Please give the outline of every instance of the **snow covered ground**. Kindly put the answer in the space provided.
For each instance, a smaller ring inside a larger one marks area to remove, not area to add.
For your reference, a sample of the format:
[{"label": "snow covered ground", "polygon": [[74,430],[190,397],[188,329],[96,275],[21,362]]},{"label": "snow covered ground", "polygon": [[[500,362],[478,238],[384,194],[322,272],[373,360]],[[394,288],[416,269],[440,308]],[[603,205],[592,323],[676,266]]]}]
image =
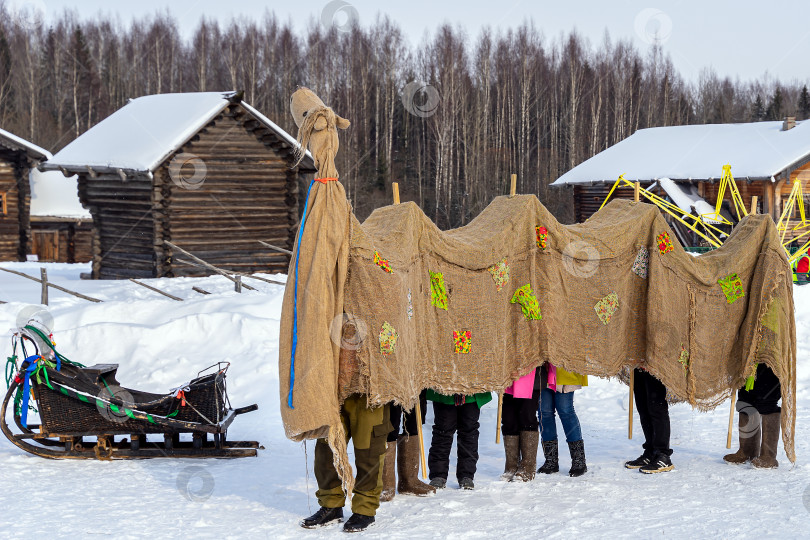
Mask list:
[{"label": "snow covered ground", "polygon": [[[105,301],[96,305],[51,289],[50,296],[57,349],[70,358],[83,363],[120,363],[118,379],[124,386],[165,393],[216,361],[231,361],[228,390],[234,407],[258,402],[260,410],[237,418],[228,433],[231,439],[259,440],[265,447],[256,458],[232,460],[52,461],[28,455],[0,436],[0,538],[72,537],[115,537],[322,538],[341,534],[338,526],[308,532],[297,525],[300,518],[318,509],[312,470],[313,441],[304,445],[286,440],[280,421],[277,364],[278,330],[283,287],[249,280],[259,290],[234,293],[232,283],[221,277],[146,280],[186,301],[176,302],[129,282],[79,280],[87,265],[47,264],[49,280]],[[807,360],[810,343],[810,287],[795,288],[799,350],[796,466],[791,466],[780,448],[778,470],[763,471],[723,463],[729,402],[710,413],[695,412],[686,404],[671,408],[674,473],[645,475],[622,468],[623,461],[639,456],[642,437],[636,414],[635,439],[627,440],[627,388],[616,382],[591,378],[591,386],[577,393],[575,402],[583,429],[589,472],[579,479],[556,474],[525,484],[508,484],[497,479],[503,468],[503,448],[494,444],[496,407],[491,404],[482,409],[481,454],[474,492],[456,490],[452,466],[449,488],[428,499],[400,496],[382,506],[367,536],[393,538],[589,537],[744,538],[806,537],[810,513],[810,471],[805,460],[810,450],[810,369]],[[22,308],[39,301],[39,284],[0,271],[0,325],[4,332],[6,356],[11,354],[9,332]],[[1,266],[39,276],[39,263],[5,263]],[[190,290],[194,284],[213,293],[206,297]],[[566,472],[570,462],[562,445],[561,466]],[[426,440],[429,445],[432,413],[428,410]]]}]

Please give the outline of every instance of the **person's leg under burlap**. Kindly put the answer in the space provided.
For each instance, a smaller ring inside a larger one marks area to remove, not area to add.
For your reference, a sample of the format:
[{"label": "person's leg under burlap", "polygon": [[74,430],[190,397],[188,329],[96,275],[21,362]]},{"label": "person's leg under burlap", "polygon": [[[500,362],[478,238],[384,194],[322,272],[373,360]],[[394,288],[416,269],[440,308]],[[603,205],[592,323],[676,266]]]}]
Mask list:
[{"label": "person's leg under burlap", "polygon": [[648,378],[646,382],[647,404],[650,420],[653,430],[653,438],[652,443],[654,451],[663,453],[667,456],[671,456],[673,452],[669,445],[670,441],[670,420],[668,410],[668,404],[666,400],[666,387],[658,379],[647,373]]},{"label": "person's leg under burlap", "polygon": [[374,517],[380,502],[380,495],[382,491],[382,476],[387,437],[392,430],[390,419],[389,404],[373,408],[367,407],[366,395],[358,395],[356,399],[343,404],[349,413],[349,425],[355,457],[356,476],[352,499],[352,513]]},{"label": "person's leg under burlap", "polygon": [[387,442],[396,442],[400,434],[403,412],[402,406],[391,404],[389,407],[390,413],[389,415],[392,428],[387,437]]},{"label": "person's leg under burlap", "polygon": [[[314,472],[318,486],[316,496],[321,507],[328,508],[342,508],[345,504],[345,494],[342,487],[342,483],[333,462],[333,453],[326,440],[327,439],[317,439],[315,447]],[[341,419],[345,433],[349,436],[349,427],[348,416],[345,407],[341,407]]]},{"label": "person's leg under burlap", "polygon": [[430,480],[437,478],[447,479],[449,468],[449,461],[453,438],[457,428],[457,419],[456,406],[452,405],[433,402],[434,418],[434,423],[432,431],[432,439],[428,457],[429,476]]},{"label": "person's leg under burlap", "polygon": [[649,379],[654,379],[650,374],[643,370],[639,369],[634,369],[634,399],[645,441],[642,445],[644,453],[651,456],[654,451],[654,447],[655,431],[650,412],[648,400],[647,385]]},{"label": "person's leg under burlap", "polygon": [[582,439],[581,427],[575,411],[573,402],[574,396],[574,392],[569,392],[565,393],[556,393],[555,406],[560,418],[567,442],[571,443]]},{"label": "person's leg under burlap", "polygon": [[544,442],[557,440],[555,408],[555,391],[545,387],[541,392],[539,408],[539,423],[541,427],[541,435]]},{"label": "person's leg under burlap", "polygon": [[[374,516],[379,505],[379,499],[382,488],[382,467],[386,446],[386,440],[391,428],[388,405],[374,408],[367,408],[365,395],[355,394],[346,399],[341,411],[341,419],[354,447],[356,476],[352,499],[352,511],[361,515]],[[327,508],[341,507],[345,505],[345,496],[342,489],[342,484],[333,463],[333,454],[325,440],[319,439],[316,444],[315,473],[319,488],[316,493],[320,506]]]},{"label": "person's leg under burlap", "polygon": [[[503,394],[501,421],[501,431],[503,436],[518,436],[521,428],[521,410],[522,400],[515,398],[510,394]],[[536,416],[533,411],[533,416],[535,416],[535,425],[537,421]]]},{"label": "person's leg under burlap", "polygon": [[457,410],[458,425],[457,440],[457,460],[456,475],[458,480],[466,478],[474,479],[479,456],[478,449],[480,408],[474,402],[455,407]]}]

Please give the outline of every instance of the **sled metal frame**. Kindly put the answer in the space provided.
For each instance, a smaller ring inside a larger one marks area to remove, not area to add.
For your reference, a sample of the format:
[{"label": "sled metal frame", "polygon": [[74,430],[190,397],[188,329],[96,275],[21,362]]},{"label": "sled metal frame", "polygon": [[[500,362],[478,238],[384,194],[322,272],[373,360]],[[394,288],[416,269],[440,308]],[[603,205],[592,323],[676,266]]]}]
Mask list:
[{"label": "sled metal frame", "polygon": [[[14,432],[7,422],[8,407],[21,383],[11,382],[0,409],[0,430],[14,445],[27,452],[41,457],[55,459],[96,459],[100,460],[160,458],[224,458],[255,457],[260,446],[257,441],[226,441],[227,429],[236,416],[259,409],[257,404],[237,409],[230,409],[220,423],[208,424],[153,416],[155,424],[165,429],[160,433],[135,433],[131,430],[120,431],[109,430],[102,434],[91,434],[76,432],[49,432],[41,425],[23,426],[20,416],[14,410],[13,415],[18,433]],[[180,434],[192,434],[192,441],[180,441]],[[149,441],[148,436],[159,437],[162,433],[163,441]],[[114,436],[129,436],[116,443]],[[85,437],[96,437],[96,442],[85,441]]]}]

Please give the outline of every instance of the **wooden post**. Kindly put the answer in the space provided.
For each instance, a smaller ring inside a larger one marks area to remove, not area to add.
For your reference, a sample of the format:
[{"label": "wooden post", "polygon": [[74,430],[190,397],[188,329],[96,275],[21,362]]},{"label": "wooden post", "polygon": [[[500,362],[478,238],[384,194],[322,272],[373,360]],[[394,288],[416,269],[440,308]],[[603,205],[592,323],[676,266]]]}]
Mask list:
[{"label": "wooden post", "polygon": [[234,278],[235,290],[238,294],[242,292],[242,287],[241,276],[239,275],[235,275]]},{"label": "wooden post", "polygon": [[393,193],[393,204],[397,205],[400,204],[400,196],[399,191],[398,182],[394,182],[392,183]]},{"label": "wooden post", "polygon": [[727,440],[726,448],[729,449],[731,448],[733,428],[734,410],[735,412],[736,396],[737,396],[736,392],[733,392],[731,401],[731,405],[729,417]]},{"label": "wooden post", "polygon": [[427,479],[427,470],[423,436],[422,425],[422,416],[419,398],[417,398],[414,410],[416,415],[417,428],[418,440],[420,448],[420,452],[422,475],[423,479]]},{"label": "wooden post", "polygon": [[516,185],[517,177],[516,173],[511,175],[510,186],[510,193],[509,198],[514,197],[516,194]]},{"label": "wooden post", "polygon": [[48,306],[48,300],[49,302],[48,295],[48,287],[47,274],[47,270],[43,267],[41,270],[41,283],[42,287],[41,296],[41,304]]},{"label": "wooden post", "polygon": [[634,202],[639,202],[640,200],[640,182],[636,181],[634,185]]},{"label": "wooden post", "polygon": [[752,196],[751,207],[750,214],[755,215],[757,214],[758,196]]},{"label": "wooden post", "polygon": [[631,369],[629,376],[629,391],[628,424],[628,439],[632,439],[633,435],[633,417],[634,395],[634,369]]},{"label": "wooden post", "polygon": [[[47,283],[48,287],[53,288],[74,296],[93,302],[98,303],[103,301],[101,300],[87,296],[67,289],[58,285],[51,283]],[[28,275],[24,273],[6,268],[0,267],[0,271],[8,272],[33,281],[38,282],[42,282],[42,280]]]},{"label": "wooden post", "polygon": [[497,409],[496,430],[496,441],[495,439],[496,444],[500,444],[501,426],[502,412],[503,396],[503,392],[498,392],[498,405]]}]

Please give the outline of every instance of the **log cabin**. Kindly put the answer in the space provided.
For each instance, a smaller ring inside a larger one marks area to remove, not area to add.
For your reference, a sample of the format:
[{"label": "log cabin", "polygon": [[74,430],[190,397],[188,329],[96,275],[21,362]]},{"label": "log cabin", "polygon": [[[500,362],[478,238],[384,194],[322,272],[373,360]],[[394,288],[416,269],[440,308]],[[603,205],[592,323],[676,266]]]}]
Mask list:
[{"label": "log cabin", "polygon": [[[573,186],[575,219],[579,222],[585,221],[599,208],[619,175],[624,174],[625,179],[650,189],[695,215],[705,213],[702,209],[715,207],[723,166],[729,164],[745,207],[750,208],[752,197],[758,196],[759,213],[768,213],[777,222],[795,181],[802,181],[806,207],[810,209],[810,121],[796,122],[793,117],[784,120],[752,123],[675,126],[643,129],[568,171],[550,185],[557,186]],[[733,222],[736,217],[730,210],[730,193],[726,190],[723,214]],[[684,231],[675,231],[686,245],[697,242],[697,237]],[[633,189],[616,189],[613,197],[633,199]],[[797,235],[792,230],[798,216],[794,213],[786,238]],[[690,201],[683,205],[677,201]]]},{"label": "log cabin", "polygon": [[309,154],[296,166],[295,152],[298,146],[294,138],[231,91],[150,95],[134,99],[71,143],[39,167],[44,171],[59,170],[66,176],[77,174],[80,202],[92,215],[94,235],[91,278],[98,279],[140,278],[208,275],[212,271],[193,265],[180,252],[176,253],[164,242],[168,241],[221,269],[242,272],[287,272],[289,255],[266,248],[259,240],[292,251],[299,215],[299,187],[317,172]]},{"label": "log cabin", "polygon": [[0,261],[25,261],[30,243],[30,202],[29,169],[51,156],[47,151],[0,128],[0,221]]}]

